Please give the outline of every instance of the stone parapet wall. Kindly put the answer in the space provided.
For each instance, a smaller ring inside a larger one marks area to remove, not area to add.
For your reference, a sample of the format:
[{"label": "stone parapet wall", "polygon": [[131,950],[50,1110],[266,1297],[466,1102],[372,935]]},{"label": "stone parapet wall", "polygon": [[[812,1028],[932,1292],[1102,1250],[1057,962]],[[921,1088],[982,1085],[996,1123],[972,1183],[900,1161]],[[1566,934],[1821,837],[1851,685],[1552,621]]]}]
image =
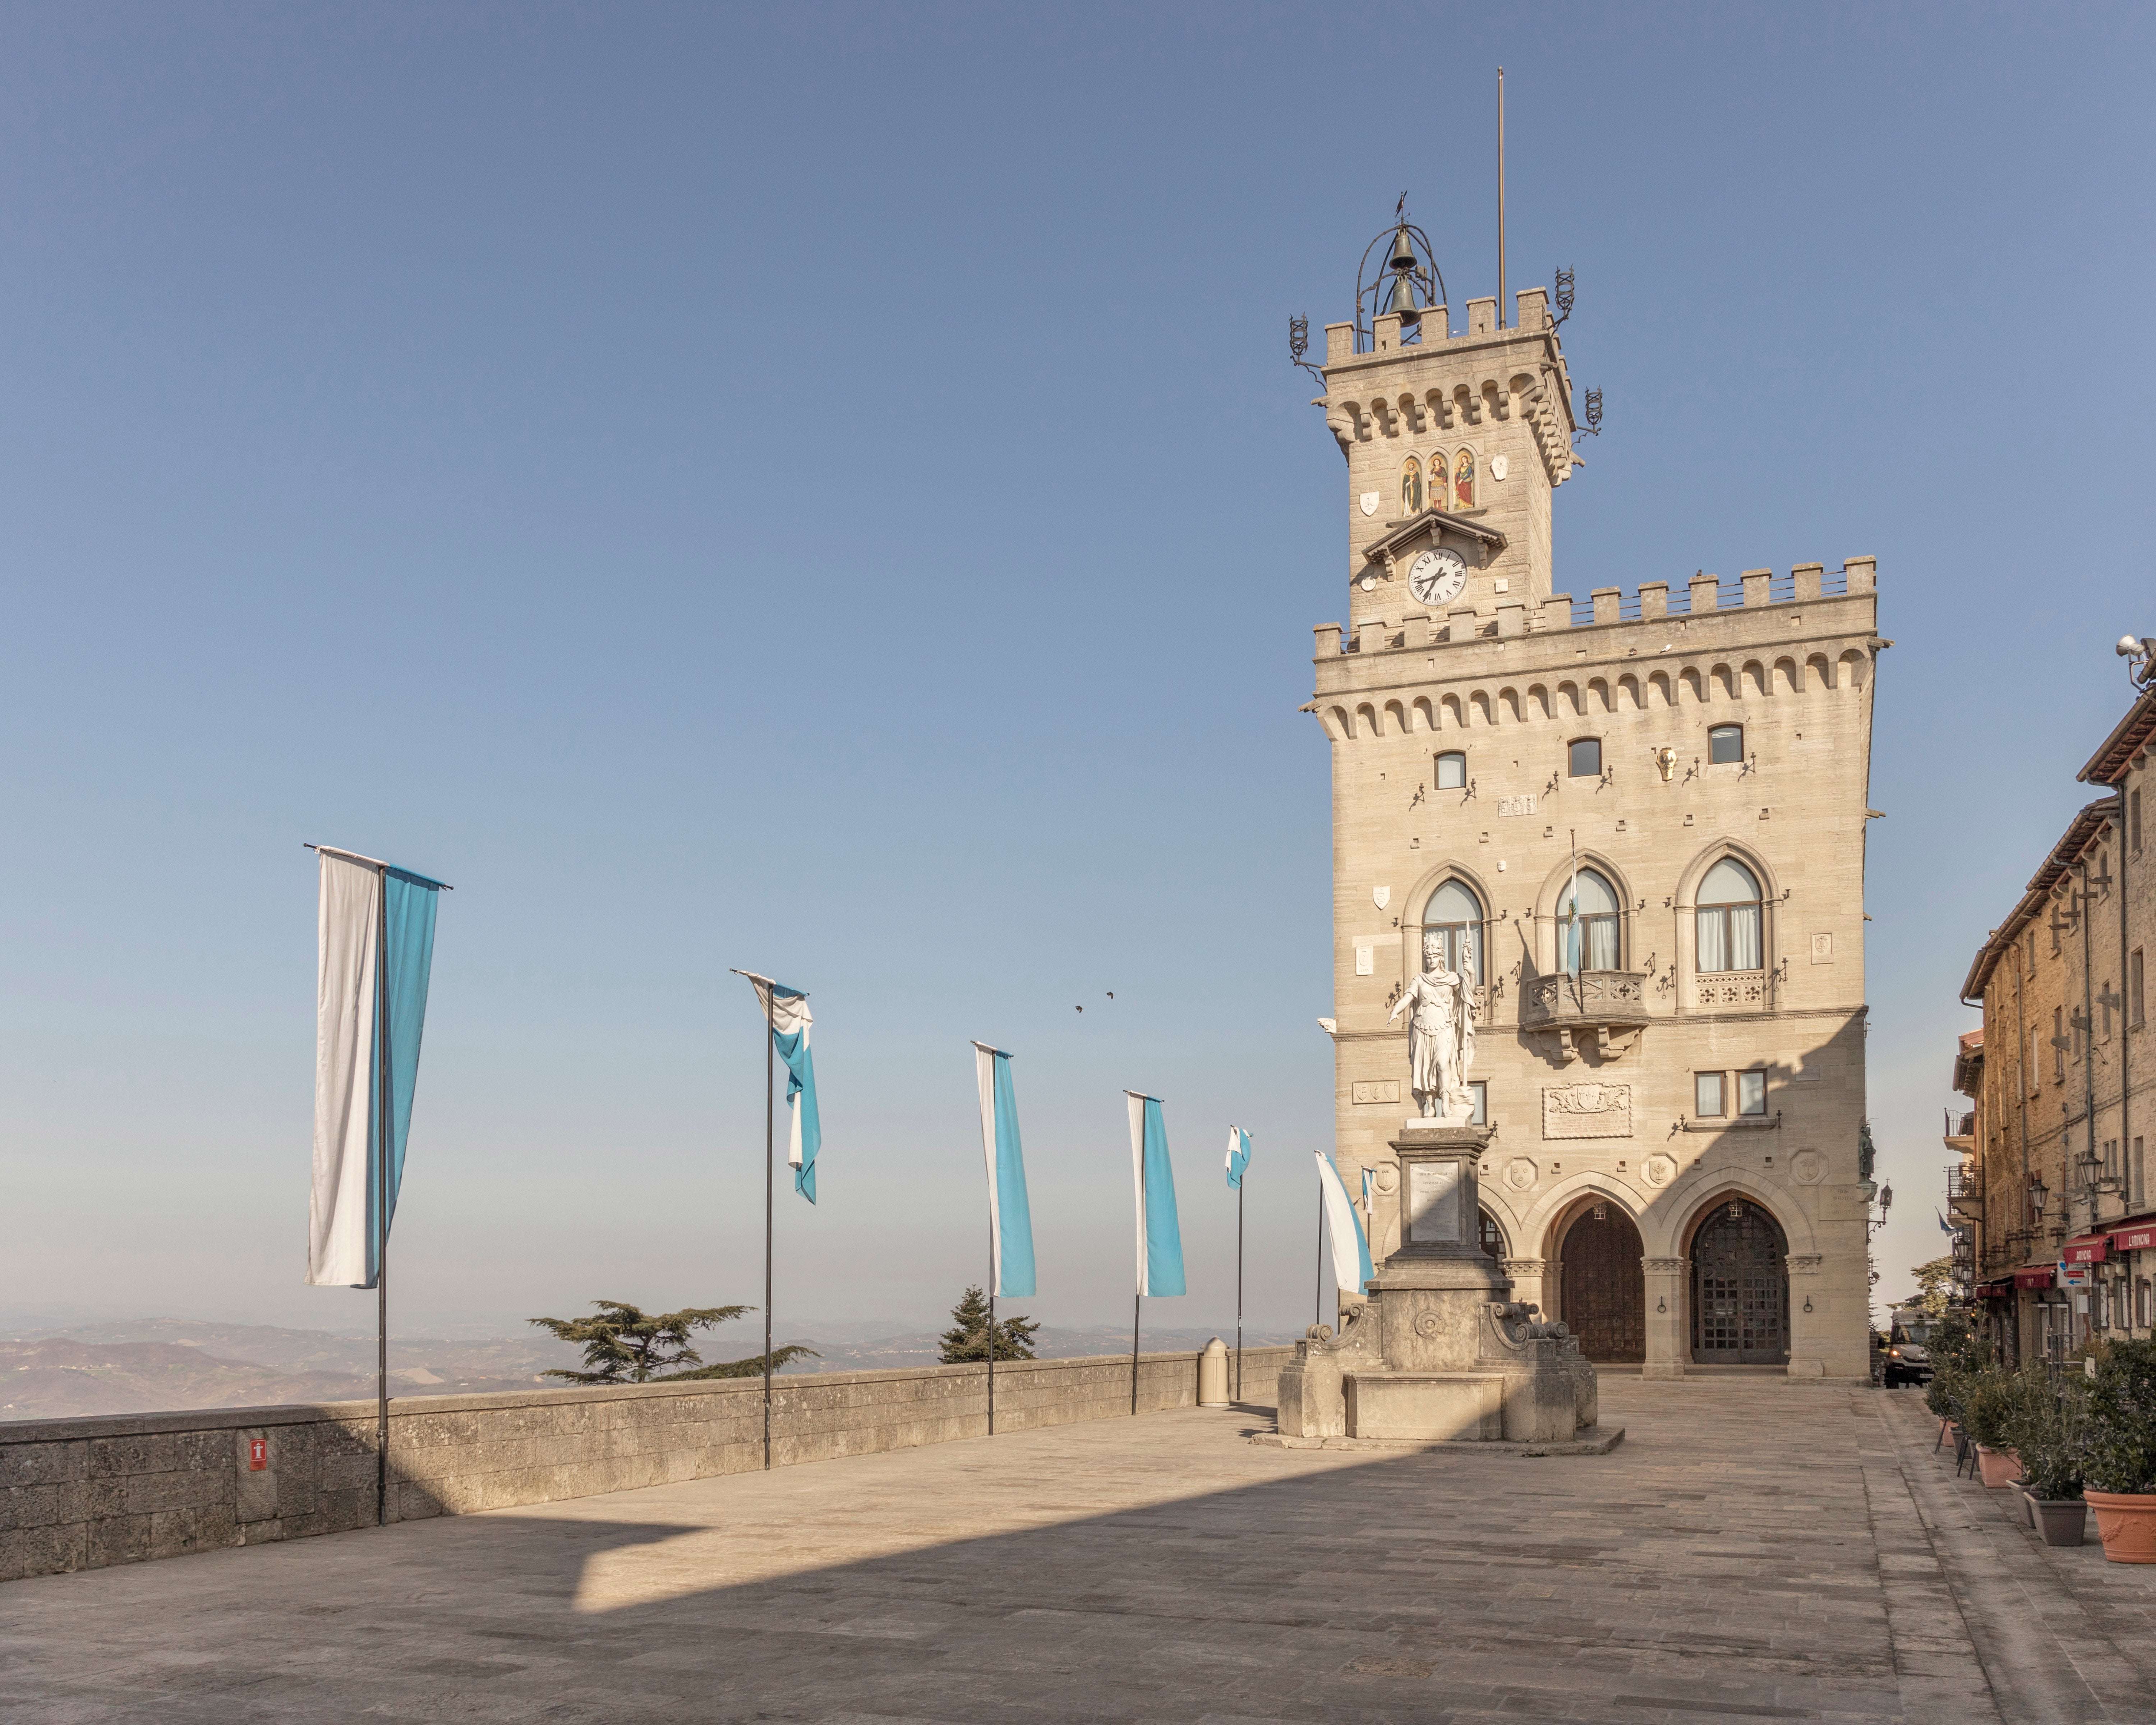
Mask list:
[{"label": "stone parapet wall", "polygon": [[[372,1526],[376,1518],[376,1404],[348,1403],[0,1424],[0,1581]],[[389,1517],[395,1521],[514,1507],[758,1469],[762,1465],[762,1383],[750,1379],[396,1399],[390,1402]],[[773,1465],[788,1466],[986,1435],[986,1368],[979,1364],[779,1377],[774,1383],[772,1421]],[[996,1430],[1009,1432],[1121,1415],[1131,1411],[1131,1363],[1127,1356],[1000,1363],[996,1371]],[[1141,1356],[1137,1407],[1149,1413],[1196,1405],[1199,1354],[1176,1353]],[[1243,1399],[1270,1407],[1290,1347],[1245,1349]],[[255,1440],[265,1445],[259,1469],[251,1465]]]}]

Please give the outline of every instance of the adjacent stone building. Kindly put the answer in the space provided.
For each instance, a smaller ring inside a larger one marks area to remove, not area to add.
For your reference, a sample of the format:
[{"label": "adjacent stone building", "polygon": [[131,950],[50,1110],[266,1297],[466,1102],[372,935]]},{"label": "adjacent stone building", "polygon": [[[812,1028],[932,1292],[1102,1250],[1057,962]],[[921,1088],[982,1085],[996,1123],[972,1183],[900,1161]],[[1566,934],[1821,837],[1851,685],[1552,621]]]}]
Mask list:
[{"label": "adjacent stone building", "polygon": [[1702,1365],[1784,1365],[1792,1376],[1851,1380],[1868,1376],[1867,1186],[1858,1168],[1865,1094],[1864,872],[1876,604],[1872,559],[1620,588],[1597,585],[1584,600],[1553,590],[1553,493],[1578,470],[1573,384],[1543,290],[1522,291],[1509,328],[1493,299],[1469,300],[1465,334],[1431,306],[1409,335],[1395,314],[1327,328],[1321,405],[1346,463],[1347,621],[1317,629],[1314,714],[1332,743],[1337,1159],[1350,1183],[1371,1169],[1371,1252],[1380,1260],[1399,1244],[1399,1176],[1389,1142],[1411,1112],[1405,1020],[1388,1019],[1429,952],[1474,983],[1480,1014],[1471,1070],[1478,1116],[1496,1128],[1481,1179],[1484,1238],[1526,1300],[1573,1326],[1589,1358],[1676,1377]]},{"label": "adjacent stone building", "polygon": [[2156,1218],[2146,1165],[2149,1109],[2156,1104],[2156,1053],[2148,1041],[2144,953],[2156,937],[2156,860],[2144,848],[2142,808],[2156,724],[2156,691],[2143,692],[2076,776],[2111,793],[2077,812],[2006,918],[1984,942],[1963,988],[1964,1001],[1983,1007],[1983,1029],[1961,1039],[1952,1082],[1973,1106],[1948,1122],[1948,1195],[1955,1221],[1966,1233],[1978,1310],[2002,1358],[2061,1358],[2097,1334],[2150,1334],[2156,1327]]}]

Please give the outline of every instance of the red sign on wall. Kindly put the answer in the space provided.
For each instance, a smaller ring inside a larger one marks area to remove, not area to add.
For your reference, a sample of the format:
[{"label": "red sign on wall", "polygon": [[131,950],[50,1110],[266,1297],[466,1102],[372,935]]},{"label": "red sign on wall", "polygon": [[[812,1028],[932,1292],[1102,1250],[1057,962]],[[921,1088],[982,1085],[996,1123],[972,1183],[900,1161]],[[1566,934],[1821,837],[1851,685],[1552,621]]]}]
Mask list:
[{"label": "red sign on wall", "polygon": [[249,1440],[249,1467],[250,1471],[265,1471],[267,1465],[267,1441],[265,1438],[257,1437]]}]

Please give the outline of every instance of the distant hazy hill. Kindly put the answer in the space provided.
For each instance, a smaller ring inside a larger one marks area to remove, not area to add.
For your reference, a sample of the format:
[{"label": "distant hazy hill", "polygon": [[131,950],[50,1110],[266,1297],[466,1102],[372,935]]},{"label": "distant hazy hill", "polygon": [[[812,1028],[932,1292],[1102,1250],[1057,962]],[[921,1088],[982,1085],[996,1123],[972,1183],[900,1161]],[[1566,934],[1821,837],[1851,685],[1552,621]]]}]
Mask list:
[{"label": "distant hazy hill", "polygon": [[[375,1394],[376,1342],[372,1336],[164,1317],[82,1324],[0,1338],[0,1421],[363,1399]],[[531,1336],[452,1340],[392,1337],[388,1351],[393,1394],[494,1394],[561,1383],[541,1376],[551,1368],[578,1366],[581,1350],[534,1331]],[[791,1367],[789,1373],[902,1368],[937,1363],[941,1331],[907,1331],[887,1323],[832,1322],[814,1327],[836,1341],[796,1336],[820,1356]],[[1061,1358],[1127,1353],[1130,1332],[1097,1328],[1042,1328],[1035,1338],[1040,1358]],[[715,1337],[698,1337],[702,1358],[715,1362],[756,1353],[762,1338],[732,1324]],[[1214,1331],[1147,1327],[1142,1341],[1146,1352],[1199,1348]],[[1293,1338],[1255,1330],[1245,1333],[1246,1345],[1263,1345]]]}]

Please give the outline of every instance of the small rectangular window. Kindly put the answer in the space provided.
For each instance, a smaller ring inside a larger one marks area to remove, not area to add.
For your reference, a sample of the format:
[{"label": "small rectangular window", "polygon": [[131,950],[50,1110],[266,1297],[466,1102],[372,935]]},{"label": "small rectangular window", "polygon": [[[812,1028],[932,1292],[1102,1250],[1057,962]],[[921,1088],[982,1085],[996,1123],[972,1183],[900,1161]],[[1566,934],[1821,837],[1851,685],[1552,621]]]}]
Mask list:
[{"label": "small rectangular window", "polygon": [[1589,737],[1574,740],[1569,744],[1568,762],[1568,776],[1574,778],[1588,777],[1599,778],[1603,771],[1600,739]]},{"label": "small rectangular window", "polygon": [[2117,1180],[2119,1177],[2118,1157],[2119,1142],[2116,1140],[2104,1140],[2102,1148],[2102,1178],[2107,1180]]},{"label": "small rectangular window", "polygon": [[2035,969],[2035,933],[2031,930],[2026,935],[2024,942],[2025,955],[2025,974],[2033,976]]},{"label": "small rectangular window", "polygon": [[1487,1125],[1486,1096],[1487,1081],[1473,1081],[1467,1086],[1472,1100],[1472,1111],[1470,1123],[1477,1126]]},{"label": "small rectangular window", "polygon": [[1762,1070],[1747,1070],[1736,1074],[1739,1116],[1763,1116],[1766,1111],[1766,1073]]},{"label": "small rectangular window", "polygon": [[2128,969],[2127,1011],[2129,1025],[2138,1026],[2145,1023],[2145,1004],[2143,949],[2136,948],[2129,954]]},{"label": "small rectangular window", "polygon": [[2055,1008],[2052,1015],[2052,1037],[2054,1076],[2054,1084],[2063,1084],[2065,1079],[2067,1040],[2065,1034],[2064,1013],[2062,1008]]},{"label": "small rectangular window", "polygon": [[2040,1088],[2041,1064],[2040,1050],[2041,1031],[2031,1029],[2029,1034],[2026,1061],[2026,1090],[2030,1096],[2037,1094]]},{"label": "small rectangular window", "polygon": [[1440,790],[1465,788],[1466,783],[1466,758],[1464,752],[1447,751],[1435,757],[1436,788]]},{"label": "small rectangular window", "polygon": [[2138,788],[2131,792],[2128,798],[2130,843],[2133,850],[2138,854],[2142,849],[2141,793]]},{"label": "small rectangular window", "polygon": [[1702,1118],[1720,1117],[1724,1112],[1724,1074],[1718,1072],[1702,1072],[1696,1075],[1696,1114]]},{"label": "small rectangular window", "polygon": [[2108,1042],[2112,1034],[2112,1000],[2117,997],[2113,996],[2109,979],[2106,978],[2098,993],[2098,1002],[2102,1015],[2101,1029],[2102,1039]]},{"label": "small rectangular window", "polygon": [[1709,764],[1723,764],[1741,762],[1744,755],[1742,726],[1738,724],[1712,726],[1709,732]]},{"label": "small rectangular window", "polygon": [[2137,1136],[2133,1142],[2129,1171],[2130,1190],[2128,1194],[2128,1204],[2137,1209],[2146,1204],[2147,1199],[2144,1140],[2143,1137]]}]

